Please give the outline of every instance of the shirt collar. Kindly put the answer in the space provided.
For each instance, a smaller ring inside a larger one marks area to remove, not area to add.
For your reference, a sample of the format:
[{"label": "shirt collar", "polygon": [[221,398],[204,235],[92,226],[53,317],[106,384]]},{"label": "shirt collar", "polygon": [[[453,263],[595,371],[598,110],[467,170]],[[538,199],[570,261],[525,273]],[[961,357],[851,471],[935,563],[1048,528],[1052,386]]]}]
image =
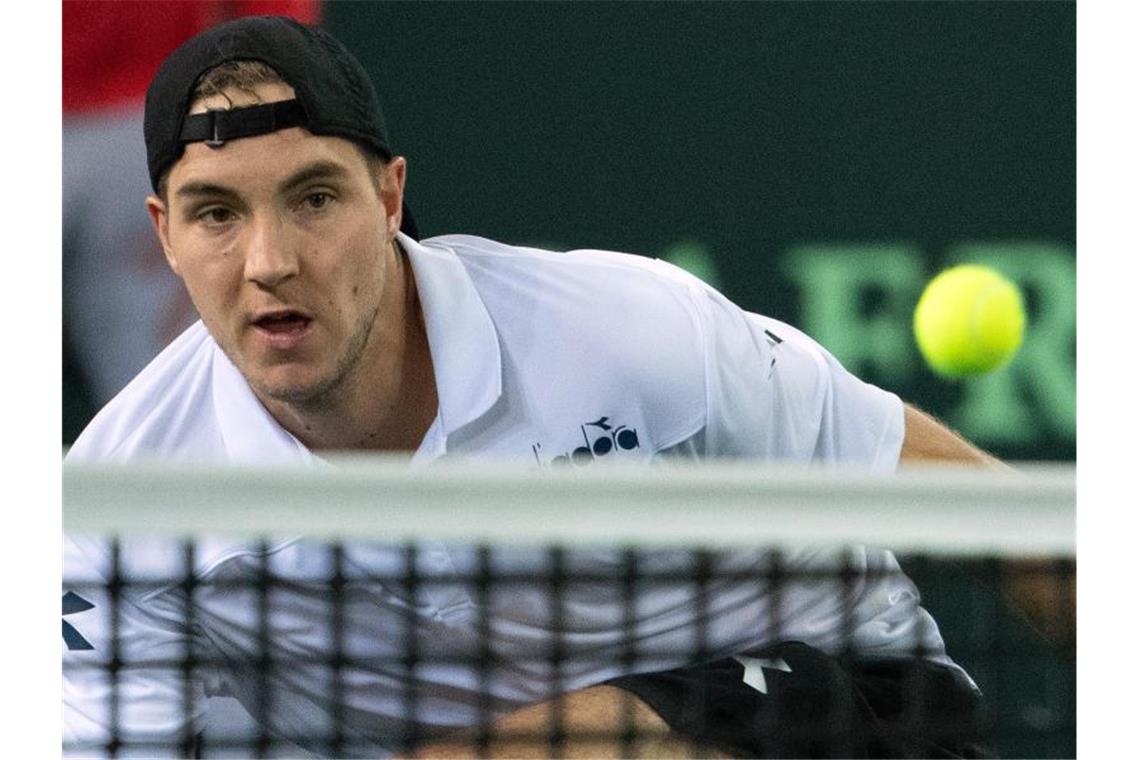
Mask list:
[{"label": "shirt collar", "polygon": [[439,419],[444,437],[482,416],[500,397],[502,388],[501,357],[498,335],[491,318],[466,269],[453,250],[437,242],[424,245],[399,232],[397,239],[411,261],[418,294],[425,321],[439,400]]},{"label": "shirt collar", "polygon": [[314,462],[313,454],[303,444],[276,421],[259,401],[245,379],[216,343],[213,347],[212,376],[212,393],[220,432],[226,451],[227,462],[238,464],[261,465],[283,463]]}]

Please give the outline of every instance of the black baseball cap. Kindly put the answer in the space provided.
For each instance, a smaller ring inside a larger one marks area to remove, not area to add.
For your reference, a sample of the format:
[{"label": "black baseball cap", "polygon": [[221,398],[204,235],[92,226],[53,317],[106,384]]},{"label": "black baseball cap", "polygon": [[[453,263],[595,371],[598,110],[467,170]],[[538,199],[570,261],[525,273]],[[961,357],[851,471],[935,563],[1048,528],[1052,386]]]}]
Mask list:
[{"label": "black baseball cap", "polygon": [[[206,30],[181,45],[163,63],[149,87],[146,98],[144,128],[150,178],[156,193],[161,177],[180,159],[186,143],[200,141],[216,147],[228,141],[301,125],[316,135],[336,136],[352,140],[386,159],[392,158],[379,100],[367,71],[342,43],[319,28],[307,26],[285,16],[259,16],[237,19]],[[220,64],[237,60],[259,60],[274,69],[296,92],[296,100],[188,115],[192,94],[200,76]],[[403,208],[401,230],[418,241],[419,234],[406,202]]]}]

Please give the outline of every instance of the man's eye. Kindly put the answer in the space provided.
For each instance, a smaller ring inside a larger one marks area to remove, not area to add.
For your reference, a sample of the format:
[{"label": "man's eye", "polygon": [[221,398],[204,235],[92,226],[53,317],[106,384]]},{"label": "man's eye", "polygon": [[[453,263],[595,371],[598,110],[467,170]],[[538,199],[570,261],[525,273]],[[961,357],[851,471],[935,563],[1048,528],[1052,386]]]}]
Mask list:
[{"label": "man's eye", "polygon": [[208,224],[223,224],[233,219],[233,214],[230,210],[220,207],[215,207],[204,210],[198,214],[198,219]]},{"label": "man's eye", "polygon": [[306,196],[305,203],[309,209],[319,210],[325,208],[331,203],[332,199],[330,194],[323,192],[314,192]]}]

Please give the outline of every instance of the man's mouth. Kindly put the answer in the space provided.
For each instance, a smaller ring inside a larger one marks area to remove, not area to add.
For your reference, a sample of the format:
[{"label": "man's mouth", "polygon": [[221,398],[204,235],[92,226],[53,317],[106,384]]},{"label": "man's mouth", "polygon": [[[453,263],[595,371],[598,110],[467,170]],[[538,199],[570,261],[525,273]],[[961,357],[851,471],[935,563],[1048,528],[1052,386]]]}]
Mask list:
[{"label": "man's mouth", "polygon": [[252,323],[256,333],[266,340],[271,347],[278,349],[288,349],[297,345],[307,332],[312,322],[311,318],[300,312],[289,310],[281,310],[263,314],[254,319]]},{"label": "man's mouth", "polygon": [[297,312],[281,312],[263,316],[255,320],[253,324],[260,329],[273,334],[281,334],[293,332],[303,329],[310,323],[311,319]]}]

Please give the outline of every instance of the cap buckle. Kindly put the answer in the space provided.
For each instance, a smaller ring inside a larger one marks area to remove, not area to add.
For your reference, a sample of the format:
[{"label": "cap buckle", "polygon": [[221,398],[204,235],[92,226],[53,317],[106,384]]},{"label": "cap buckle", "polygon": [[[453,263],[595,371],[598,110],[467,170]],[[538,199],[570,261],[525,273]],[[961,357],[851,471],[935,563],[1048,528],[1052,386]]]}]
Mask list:
[{"label": "cap buckle", "polygon": [[203,141],[209,147],[215,149],[222,147],[225,143],[225,139],[220,136],[218,125],[218,115],[226,109],[212,108],[206,112],[210,120],[210,129],[211,137]]}]

